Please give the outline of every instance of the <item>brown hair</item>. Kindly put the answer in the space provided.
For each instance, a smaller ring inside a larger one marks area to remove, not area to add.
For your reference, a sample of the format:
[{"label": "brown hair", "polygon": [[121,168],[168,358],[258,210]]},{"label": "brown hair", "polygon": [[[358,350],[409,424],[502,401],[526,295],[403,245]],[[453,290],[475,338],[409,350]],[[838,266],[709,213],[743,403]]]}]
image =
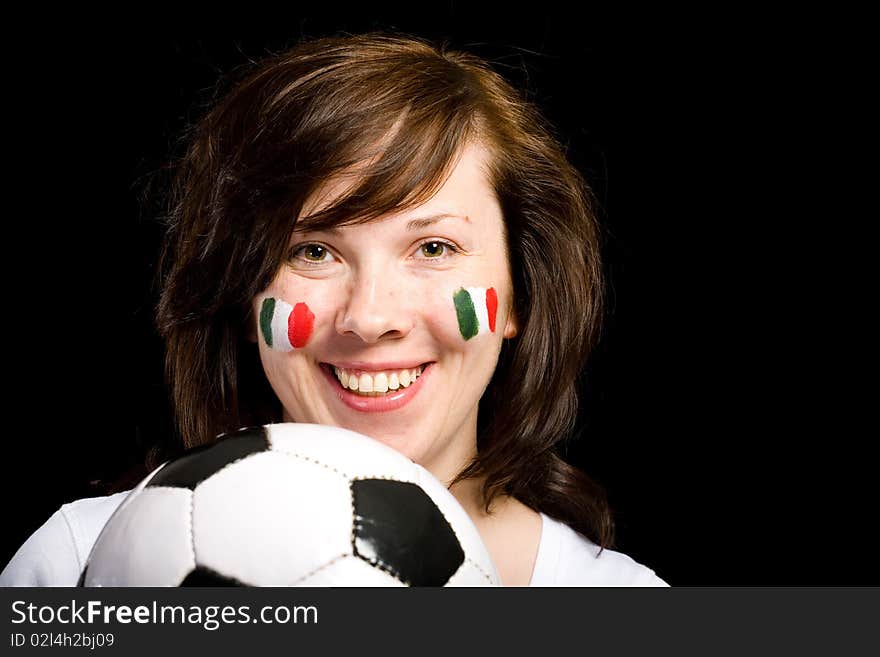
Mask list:
[{"label": "brown hair", "polygon": [[505,218],[519,335],[505,342],[494,375],[479,405],[478,456],[456,479],[486,476],[483,492],[486,509],[501,492],[564,522],[603,547],[613,546],[613,523],[603,488],[557,456],[556,447],[572,433],[577,417],[579,375],[596,340],[602,309],[602,280],[598,232],[590,191],[537,109],[479,57],[403,35],[374,33],[306,40],[237,74],[228,92],[189,130],[186,152],[178,162],[168,202],[167,227],[159,265],[158,329],[166,341],[166,374],[182,443],[187,448],[213,441],[217,435],[247,425],[281,421],[281,406],[264,377],[256,348],[245,339],[252,299],[269,285],[284,260],[286,248],[303,204],[324,181],[369,161],[357,185],[329,207],[298,222],[316,228],[362,222],[422,204],[438,190],[465,144],[477,140],[490,151],[489,177]]}]

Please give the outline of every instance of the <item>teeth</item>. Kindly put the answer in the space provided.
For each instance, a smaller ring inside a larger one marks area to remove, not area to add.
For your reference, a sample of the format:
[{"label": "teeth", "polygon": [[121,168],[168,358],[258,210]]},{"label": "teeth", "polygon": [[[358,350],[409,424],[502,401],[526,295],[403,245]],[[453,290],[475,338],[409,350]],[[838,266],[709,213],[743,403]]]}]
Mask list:
[{"label": "teeth", "polygon": [[333,368],[334,373],[343,387],[362,394],[383,394],[391,390],[397,390],[402,387],[406,388],[416,381],[422,372],[422,365],[416,368],[395,371],[355,374],[338,367]]}]

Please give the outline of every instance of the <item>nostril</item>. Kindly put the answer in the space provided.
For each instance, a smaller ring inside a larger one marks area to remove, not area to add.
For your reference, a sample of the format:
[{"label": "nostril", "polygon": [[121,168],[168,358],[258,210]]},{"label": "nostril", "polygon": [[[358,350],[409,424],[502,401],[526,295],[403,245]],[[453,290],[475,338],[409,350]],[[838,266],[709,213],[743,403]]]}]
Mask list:
[{"label": "nostril", "polygon": [[341,308],[335,324],[337,333],[342,336],[357,338],[361,341],[370,344],[385,340],[397,339],[407,336],[414,326],[413,314],[395,303],[385,304],[378,302],[368,303],[358,301]]}]

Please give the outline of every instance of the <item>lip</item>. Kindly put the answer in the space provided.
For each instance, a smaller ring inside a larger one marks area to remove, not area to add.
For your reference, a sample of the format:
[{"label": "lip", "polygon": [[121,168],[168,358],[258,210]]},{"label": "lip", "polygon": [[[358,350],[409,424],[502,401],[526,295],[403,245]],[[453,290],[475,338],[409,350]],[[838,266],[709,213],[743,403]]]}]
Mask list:
[{"label": "lip", "polygon": [[[367,397],[356,394],[348,389],[344,389],[332,370],[333,365],[322,363],[320,368],[335,394],[345,405],[355,410],[366,413],[389,412],[399,409],[410,403],[419,393],[430,377],[433,369],[434,362],[428,362],[415,382],[406,388],[401,388],[393,393],[379,397]],[[365,371],[378,371],[382,369],[398,369],[398,363],[390,363],[391,367],[387,367],[386,363],[340,363],[334,365],[346,369],[361,369]],[[409,369],[420,366],[422,363],[399,366],[400,369]],[[368,365],[369,369],[365,367],[350,367],[355,364]]]},{"label": "lip", "polygon": [[369,372],[392,370],[413,369],[421,365],[428,363],[430,361],[423,361],[411,360],[409,361],[376,361],[372,362],[362,361],[328,362],[323,364],[337,367],[342,369]]}]

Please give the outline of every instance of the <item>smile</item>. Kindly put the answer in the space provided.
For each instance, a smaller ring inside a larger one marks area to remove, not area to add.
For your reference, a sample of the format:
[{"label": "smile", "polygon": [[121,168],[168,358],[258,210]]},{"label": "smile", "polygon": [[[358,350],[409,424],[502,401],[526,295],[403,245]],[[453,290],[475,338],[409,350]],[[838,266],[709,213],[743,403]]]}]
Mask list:
[{"label": "smile", "polygon": [[369,373],[356,370],[348,370],[334,366],[334,372],[343,387],[363,395],[371,394],[376,395],[384,394],[403,388],[408,388],[422,374],[423,366],[415,367],[417,368],[374,372]]},{"label": "smile", "polygon": [[322,362],[321,367],[337,398],[350,408],[363,412],[385,412],[395,410],[407,404],[425,387],[434,363],[428,362],[414,367],[375,369],[366,365],[344,367]]}]

